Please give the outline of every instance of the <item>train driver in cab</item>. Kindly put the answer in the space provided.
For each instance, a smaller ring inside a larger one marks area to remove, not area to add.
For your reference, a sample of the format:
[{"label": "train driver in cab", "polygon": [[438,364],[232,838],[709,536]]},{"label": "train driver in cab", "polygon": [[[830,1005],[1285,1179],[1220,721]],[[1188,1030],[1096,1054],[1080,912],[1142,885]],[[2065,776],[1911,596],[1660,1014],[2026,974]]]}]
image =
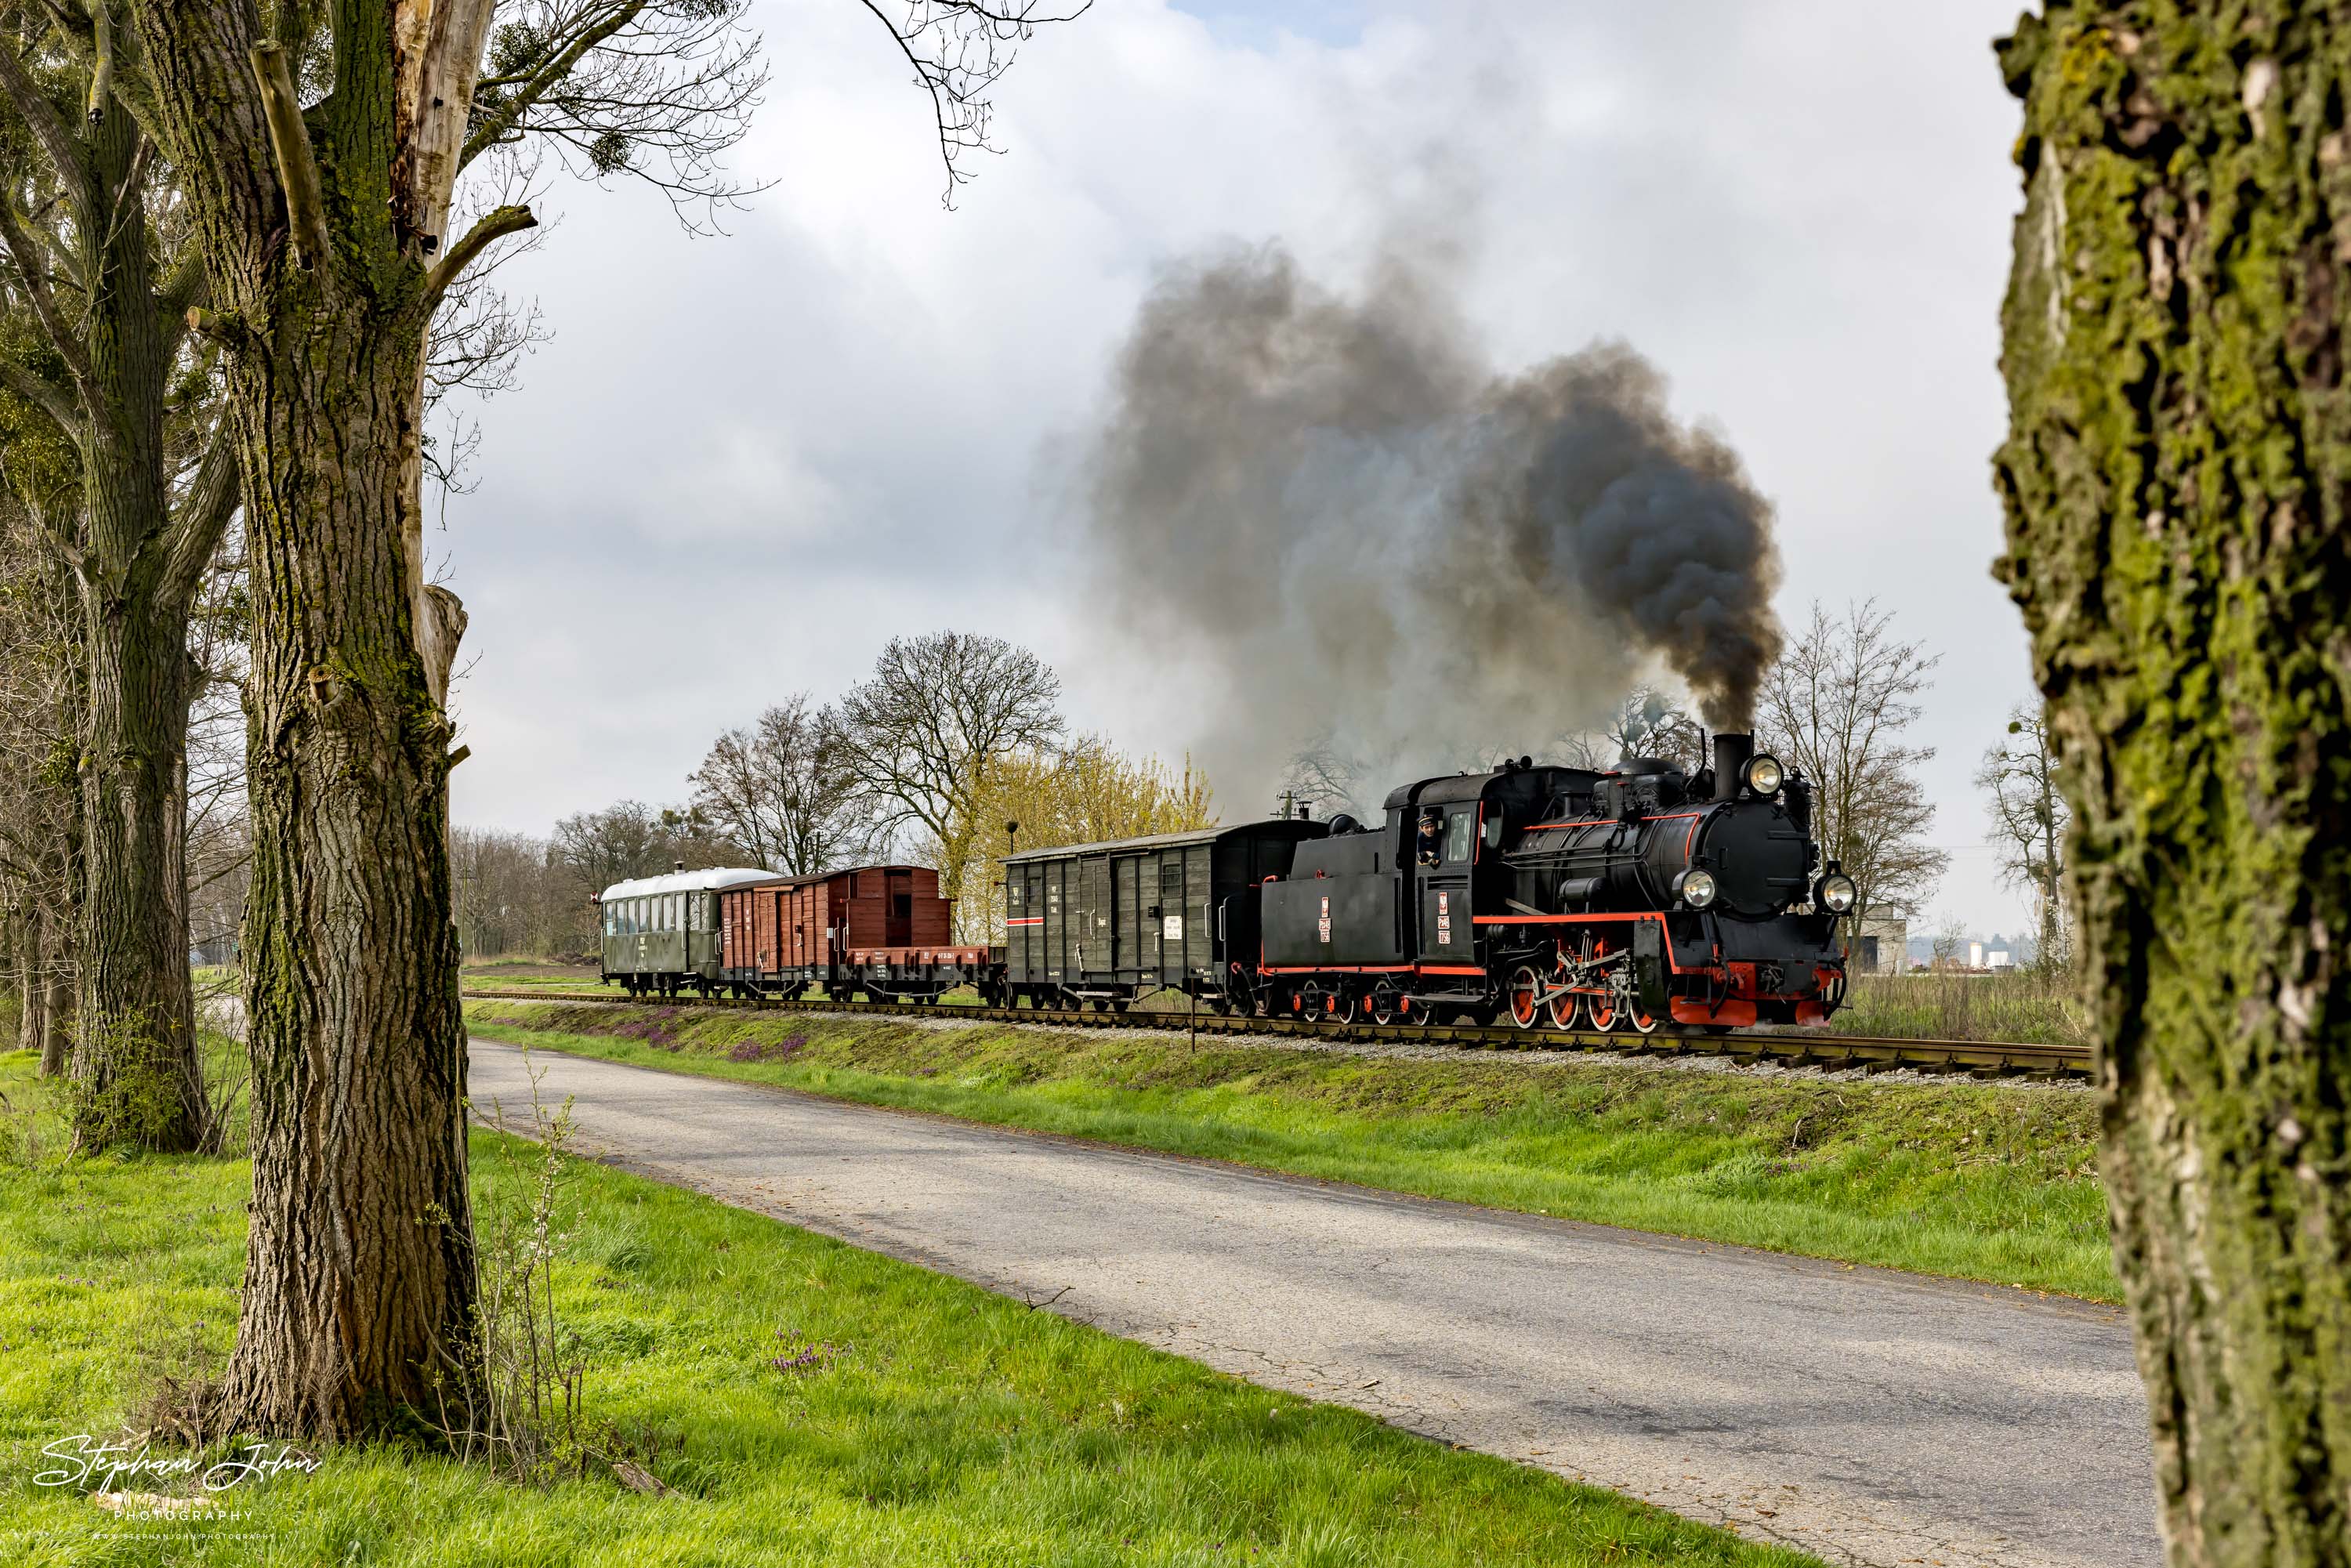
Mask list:
[{"label": "train driver in cab", "polygon": [[1440,862],[1442,844],[1442,814],[1432,808],[1420,813],[1417,833],[1417,863],[1426,866],[1434,866]]}]

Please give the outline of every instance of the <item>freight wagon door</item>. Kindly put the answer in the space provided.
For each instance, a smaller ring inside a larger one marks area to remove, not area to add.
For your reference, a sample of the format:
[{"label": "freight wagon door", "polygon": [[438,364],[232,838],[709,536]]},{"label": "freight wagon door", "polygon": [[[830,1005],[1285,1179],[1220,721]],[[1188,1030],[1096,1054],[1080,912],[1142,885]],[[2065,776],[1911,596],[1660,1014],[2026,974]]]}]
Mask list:
[{"label": "freight wagon door", "polygon": [[1070,976],[1072,956],[1070,862],[1054,862],[1045,868],[1047,977],[1056,983]]},{"label": "freight wagon door", "polygon": [[896,947],[909,946],[912,942],[913,909],[912,873],[904,871],[893,871],[887,873],[883,946]]},{"label": "freight wagon door", "polygon": [[1019,887],[1021,906],[1017,925],[1008,931],[1008,961],[1012,977],[1024,983],[1044,980],[1049,965],[1045,954],[1045,869],[1041,864],[1011,868],[1008,878]]},{"label": "freight wagon door", "polygon": [[1138,888],[1143,864],[1139,857],[1128,856],[1113,858],[1110,863],[1113,916],[1111,946],[1107,969],[1115,972],[1141,966],[1143,959],[1139,943]]},{"label": "freight wagon door", "polygon": [[1177,984],[1184,978],[1187,906],[1186,894],[1185,851],[1166,852],[1161,859],[1153,925],[1156,948],[1153,967],[1161,983]]},{"label": "freight wagon door", "polygon": [[1072,923],[1075,931],[1074,974],[1080,977],[1103,974],[1109,969],[1112,917],[1110,862],[1106,855],[1094,855],[1080,860],[1075,872],[1076,916]]}]

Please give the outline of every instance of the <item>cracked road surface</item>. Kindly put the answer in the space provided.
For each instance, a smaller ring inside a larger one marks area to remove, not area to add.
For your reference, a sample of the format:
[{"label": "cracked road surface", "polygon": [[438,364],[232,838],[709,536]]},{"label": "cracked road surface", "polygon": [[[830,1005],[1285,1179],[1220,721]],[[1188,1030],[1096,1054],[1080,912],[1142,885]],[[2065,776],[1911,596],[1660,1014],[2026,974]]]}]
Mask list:
[{"label": "cracked road surface", "polygon": [[[2071,1301],[1497,1211],[827,1101],[794,1092],[539,1052],[545,1095],[574,1095],[581,1149],[633,1170],[963,1279],[1266,1385],[1354,1406],[1408,1429],[1583,1479],[1837,1562],[1868,1565],[2158,1564],[2146,1404],[2119,1313]],[[521,1051],[475,1040],[469,1089],[477,1103],[528,1104]]]}]

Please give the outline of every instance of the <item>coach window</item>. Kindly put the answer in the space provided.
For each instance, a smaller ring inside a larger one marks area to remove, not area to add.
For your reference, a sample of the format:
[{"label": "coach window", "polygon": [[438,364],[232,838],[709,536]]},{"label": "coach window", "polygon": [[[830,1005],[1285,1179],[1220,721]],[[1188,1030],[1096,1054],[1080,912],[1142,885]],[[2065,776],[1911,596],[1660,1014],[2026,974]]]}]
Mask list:
[{"label": "coach window", "polygon": [[1469,810],[1451,812],[1447,820],[1446,844],[1443,859],[1447,864],[1466,864],[1470,861],[1475,827],[1474,816]]}]

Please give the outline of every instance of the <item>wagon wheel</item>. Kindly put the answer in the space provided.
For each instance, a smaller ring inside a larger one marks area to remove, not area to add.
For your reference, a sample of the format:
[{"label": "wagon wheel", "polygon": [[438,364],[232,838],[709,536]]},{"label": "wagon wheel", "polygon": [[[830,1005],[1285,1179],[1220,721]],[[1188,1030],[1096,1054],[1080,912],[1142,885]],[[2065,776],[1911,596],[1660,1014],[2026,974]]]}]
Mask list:
[{"label": "wagon wheel", "polygon": [[1592,1029],[1604,1033],[1618,1028],[1620,1012],[1614,992],[1604,992],[1587,995],[1583,998],[1586,1019]]},{"label": "wagon wheel", "polygon": [[1616,1026],[1621,1031],[1644,1036],[1656,1034],[1662,1021],[1659,1018],[1639,1010],[1636,1006],[1619,1010]]},{"label": "wagon wheel", "polygon": [[1531,964],[1521,964],[1511,970],[1506,992],[1507,1014],[1510,1023],[1520,1030],[1532,1030],[1539,1026],[1544,1017],[1544,1008],[1539,999],[1542,986],[1541,978]]},{"label": "wagon wheel", "polygon": [[1254,1016],[1257,1009],[1257,995],[1247,971],[1240,964],[1230,965],[1226,980],[1225,996],[1230,1010],[1243,1017]]},{"label": "wagon wheel", "polygon": [[1356,1021],[1360,1009],[1360,999],[1353,989],[1343,988],[1334,994],[1327,1004],[1324,1015],[1325,1021],[1343,1025],[1351,1025]]},{"label": "wagon wheel", "polygon": [[1582,1025],[1585,998],[1580,992],[1563,991],[1552,998],[1547,1007],[1552,1029],[1562,1032],[1573,1032]]},{"label": "wagon wheel", "polygon": [[1392,1024],[1398,1015],[1398,996],[1394,988],[1384,982],[1374,989],[1368,1003],[1368,1014],[1372,1022],[1384,1026]]}]

